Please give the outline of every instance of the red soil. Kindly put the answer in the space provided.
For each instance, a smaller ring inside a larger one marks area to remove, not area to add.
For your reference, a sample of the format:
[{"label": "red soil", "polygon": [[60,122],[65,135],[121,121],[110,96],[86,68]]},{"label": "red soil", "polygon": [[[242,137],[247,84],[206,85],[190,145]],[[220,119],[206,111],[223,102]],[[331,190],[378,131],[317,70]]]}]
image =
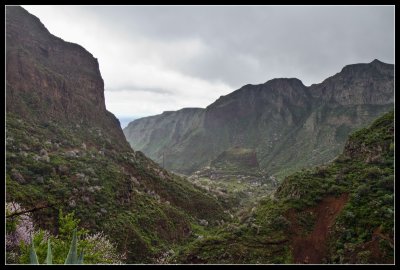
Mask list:
[{"label": "red soil", "polygon": [[289,219],[292,224],[291,230],[294,235],[292,242],[293,254],[295,263],[306,264],[310,263],[313,264],[321,263],[323,258],[326,256],[326,240],[328,237],[331,227],[334,223],[337,216],[341,211],[348,200],[348,194],[343,194],[339,197],[332,196],[324,198],[317,206],[308,209],[305,211],[313,212],[316,217],[316,223],[311,233],[306,236],[300,235],[301,229],[297,222],[296,214],[293,210],[289,211]]},{"label": "red soil", "polygon": [[[386,240],[393,249],[394,247],[393,239],[392,239],[388,236],[383,234],[381,231],[381,227],[377,227],[374,231],[372,235],[372,239],[361,246],[355,250],[353,254],[352,254],[355,259],[356,257],[358,252],[367,250],[371,252],[370,258],[368,263],[375,263],[380,262],[378,263],[392,264],[393,260],[388,259],[390,258],[385,258],[385,255],[381,250],[379,246],[379,241],[382,239]],[[350,259],[350,263],[356,263],[356,261],[351,261]]]}]

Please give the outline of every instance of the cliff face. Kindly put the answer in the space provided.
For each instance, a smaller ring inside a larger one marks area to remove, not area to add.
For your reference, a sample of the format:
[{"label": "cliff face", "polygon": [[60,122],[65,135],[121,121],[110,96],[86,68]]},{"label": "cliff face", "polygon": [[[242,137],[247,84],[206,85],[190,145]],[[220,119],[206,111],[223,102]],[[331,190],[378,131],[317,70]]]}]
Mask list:
[{"label": "cliff face", "polygon": [[6,10],[6,202],[18,202],[24,209],[35,209],[39,205],[46,206],[32,213],[36,226],[57,233],[57,219],[60,208],[65,213],[75,212],[75,216],[81,220],[79,226],[94,232],[104,232],[118,247],[121,254],[126,254],[126,263],[155,263],[158,255],[170,249],[172,244],[177,244],[191,236],[191,220],[206,219],[211,223],[225,217],[220,204],[213,198],[183,179],[161,168],[142,153],[132,150],[126,141],[117,119],[105,109],[103,81],[101,77],[97,60],[80,45],[65,42],[49,33],[39,20],[20,7],[8,6]]},{"label": "cliff face", "polygon": [[[207,164],[224,151],[234,146],[255,149],[261,167],[271,173],[283,176],[302,167],[320,164],[330,160],[340,153],[344,145],[347,135],[353,130],[369,123],[375,118],[393,108],[394,66],[375,60],[368,64],[355,64],[344,67],[342,71],[320,83],[306,88],[299,79],[274,79],[259,85],[246,85],[228,95],[221,97],[205,109],[197,109],[195,113],[187,113],[183,110],[135,120],[124,129],[124,134],[133,148],[141,150],[157,162],[161,162],[162,153],[169,158],[164,160],[166,168],[189,174]],[[179,128],[173,123],[180,123]]]},{"label": "cliff face", "polygon": [[322,101],[340,105],[353,105],[374,104],[379,105],[394,104],[394,98],[393,92],[394,84],[394,72],[393,65],[387,64],[375,59],[375,60],[368,64],[355,64],[344,67],[341,72],[327,79],[321,83],[312,85],[310,89],[312,96]]},{"label": "cliff face", "polygon": [[8,6],[7,10],[6,25],[6,113],[13,113],[31,121],[43,122],[56,121],[60,123],[97,127],[106,130],[116,145],[125,148],[127,144],[119,125],[118,119],[111,113],[106,110],[104,96],[104,83],[100,73],[98,61],[87,51],[79,45],[66,42],[50,33],[39,20],[20,7]]}]

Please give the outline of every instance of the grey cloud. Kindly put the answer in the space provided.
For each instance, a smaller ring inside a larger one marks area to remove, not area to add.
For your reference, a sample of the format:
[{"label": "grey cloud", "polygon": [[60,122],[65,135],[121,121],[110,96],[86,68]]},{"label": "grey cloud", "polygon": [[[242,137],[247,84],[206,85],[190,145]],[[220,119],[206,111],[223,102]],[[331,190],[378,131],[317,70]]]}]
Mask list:
[{"label": "grey cloud", "polygon": [[272,78],[268,76],[295,76],[309,84],[321,81],[324,77],[332,75],[341,69],[344,65],[356,62],[369,62],[376,58],[393,64],[394,52],[394,18],[393,7],[387,6],[278,6],[213,6],[130,6],[128,7],[84,7],[91,12],[108,19],[117,27],[124,28],[127,33],[138,34],[161,42],[176,39],[200,38],[209,50],[194,59],[185,59],[184,55],[176,61],[176,65],[171,67],[179,70],[183,73],[209,80],[220,80],[235,88],[248,83],[258,83]]},{"label": "grey cloud", "polygon": [[124,85],[126,86],[110,87],[106,87],[105,91],[110,91],[115,92],[122,91],[141,92],[146,92],[158,94],[173,94],[173,91],[165,89],[159,88],[144,87],[140,87],[129,85]]},{"label": "grey cloud", "polygon": [[327,76],[332,75],[345,65],[357,62],[369,62],[376,58],[386,62],[394,63],[394,7],[388,6],[123,6],[81,6],[84,10],[106,21],[115,29],[126,33],[126,37],[135,36],[144,37],[162,42],[185,39],[198,38],[207,46],[208,50],[195,58],[187,58],[183,55],[172,63],[170,68],[175,69],[182,73],[208,80],[221,81],[235,88],[248,83],[262,82],[272,78],[267,76],[295,76],[309,84],[318,82]]},{"label": "grey cloud", "polygon": [[[135,108],[146,103],[148,108],[167,110],[161,106],[200,106],[192,103],[201,100],[201,106],[214,101],[214,86],[224,86],[223,92],[217,94],[226,94],[246,84],[263,83],[275,77],[295,77],[301,80],[307,85],[318,83],[340,71],[347,64],[371,62],[374,58],[389,63],[394,63],[394,6],[122,6],[92,6],[58,7],[54,6],[50,14],[57,13],[74,17],[81,28],[86,26],[79,24],[79,18],[90,18],[91,27],[85,30],[96,34],[96,40],[91,43],[102,67],[118,66],[122,69],[117,72],[103,67],[106,88],[114,104],[129,97],[123,90],[129,91],[142,98],[141,102]],[[164,95],[169,95],[174,104],[164,102]],[[143,66],[145,71],[148,66],[154,67],[147,73],[139,72]],[[108,54],[113,48],[120,53]],[[143,113],[150,112],[145,108],[141,108]],[[131,106],[126,105],[126,114]],[[107,33],[117,33],[111,37]],[[87,35],[81,35],[83,41]],[[141,86],[153,86],[145,89]],[[123,107],[118,103],[117,109]],[[54,20],[57,24],[61,20]]]}]

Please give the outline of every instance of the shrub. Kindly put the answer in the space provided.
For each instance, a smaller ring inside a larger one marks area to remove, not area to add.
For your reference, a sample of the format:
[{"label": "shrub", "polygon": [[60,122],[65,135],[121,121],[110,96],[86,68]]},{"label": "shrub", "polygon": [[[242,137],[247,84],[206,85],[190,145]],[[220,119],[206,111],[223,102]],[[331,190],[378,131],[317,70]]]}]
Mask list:
[{"label": "shrub", "polygon": [[[83,263],[83,251],[85,255],[85,263],[98,264],[96,263],[109,264],[121,264],[125,258],[117,252],[115,245],[101,232],[89,235],[89,231],[82,228],[77,229],[80,220],[74,217],[74,212],[65,214],[60,210],[59,215],[59,220],[58,235],[52,235],[48,232],[40,229],[35,231],[31,219],[24,223],[17,222],[16,226],[17,230],[21,225],[27,223],[30,234],[17,244],[19,246],[14,247],[16,255],[13,261],[8,262],[15,263],[26,264],[35,262],[39,263],[70,264]],[[28,231],[24,226],[24,232]]]},{"label": "shrub", "polygon": [[361,198],[364,195],[368,194],[370,190],[370,189],[366,184],[362,184],[358,186],[356,190],[356,192]]}]

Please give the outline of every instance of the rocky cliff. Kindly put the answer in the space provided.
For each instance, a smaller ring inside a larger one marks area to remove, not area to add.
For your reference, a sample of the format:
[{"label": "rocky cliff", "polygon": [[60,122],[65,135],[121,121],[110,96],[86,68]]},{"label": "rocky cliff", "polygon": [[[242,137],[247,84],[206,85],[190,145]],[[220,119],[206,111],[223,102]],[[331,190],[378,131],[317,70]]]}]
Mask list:
[{"label": "rocky cliff", "polygon": [[110,138],[115,146],[126,148],[127,144],[119,125],[118,119],[111,113],[106,110],[104,96],[104,83],[100,73],[98,61],[94,56],[78,44],[66,42],[50,33],[37,17],[32,16],[25,10],[16,6],[9,6],[6,10],[7,14],[6,21],[6,112],[18,115],[30,121],[45,123],[51,121],[68,124],[88,125],[102,129]]},{"label": "rocky cliff", "polygon": [[369,104],[384,105],[394,103],[393,87],[394,69],[393,65],[387,64],[376,59],[368,64],[355,64],[344,67],[341,72],[325,80],[321,83],[310,86],[311,95],[318,100],[322,100],[324,102],[341,105],[360,105]]},{"label": "rocky cliff", "polygon": [[376,117],[393,108],[394,96],[394,66],[375,60],[368,64],[355,64],[344,67],[342,71],[320,83],[306,88],[299,79],[274,79],[259,85],[247,85],[225,96],[221,97],[205,109],[182,110],[135,120],[124,129],[124,133],[131,146],[142,151],[159,163],[163,152],[165,159],[165,168],[188,174],[208,164],[224,151],[234,146],[255,149],[261,167],[270,173],[283,176],[297,169],[327,162],[336,156],[343,148],[347,135],[353,130],[369,123]]},{"label": "rocky cliff", "polygon": [[[174,245],[188,239],[192,234],[192,224],[196,224],[199,219],[205,219],[211,225],[226,216],[216,200],[185,180],[161,168],[140,152],[131,149],[125,139],[117,119],[105,109],[103,81],[101,77],[97,60],[81,46],[66,42],[50,34],[40,21],[19,6],[6,6],[6,202],[18,202],[24,209],[31,209],[36,227],[57,233],[57,218],[61,210],[65,213],[75,212],[75,216],[81,220],[79,226],[95,233],[104,232],[118,247],[120,254],[124,254],[127,263],[153,263]],[[6,263],[19,263],[13,260]]]}]

